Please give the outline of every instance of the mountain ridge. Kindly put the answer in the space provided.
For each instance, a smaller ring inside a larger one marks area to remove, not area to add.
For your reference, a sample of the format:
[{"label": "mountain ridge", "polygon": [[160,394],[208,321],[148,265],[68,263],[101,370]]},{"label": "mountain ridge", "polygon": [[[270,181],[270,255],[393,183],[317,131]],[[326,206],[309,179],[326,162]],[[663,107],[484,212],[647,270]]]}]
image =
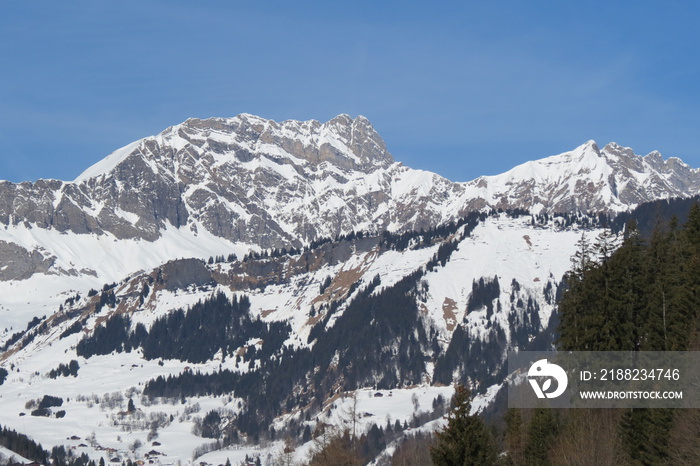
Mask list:
[{"label": "mountain ridge", "polygon": [[631,209],[642,203],[664,198],[691,196],[700,191],[700,171],[690,167],[677,158],[664,160],[656,150],[643,157],[635,154],[631,148],[620,146],[613,142],[600,149],[595,141],[590,140],[574,150],[521,164],[500,175],[483,176],[466,183],[473,191],[472,198],[482,198],[487,206],[503,208],[528,208],[535,213],[545,212],[550,213],[580,211],[620,212]]},{"label": "mountain ridge", "polygon": [[[65,301],[45,318],[36,319],[25,331],[3,335],[8,350],[0,359],[13,370],[0,393],[9,403],[0,418],[11,426],[33,401],[47,393],[64,398],[65,416],[54,422],[82,438],[96,430],[100,447],[121,449],[116,438],[127,427],[129,438],[151,439],[142,417],[158,418],[160,450],[172,460],[195,458],[203,435],[197,428],[213,409],[221,415],[216,437],[225,445],[232,441],[248,452],[259,448],[257,437],[274,443],[274,435],[288,432],[302,451],[302,428],[329,421],[343,426],[341,409],[354,389],[362,389],[360,433],[374,424],[386,425],[386,415],[416,428],[435,418],[429,409],[433,395],[451,396],[451,382],[474,383],[475,406],[486,406],[499,390],[505,350],[514,345],[524,348],[551,330],[555,293],[583,231],[588,237],[599,231],[595,217],[552,217],[541,221],[523,212],[472,213],[457,223],[411,234],[351,235],[300,251],[257,254],[211,261],[179,259],[88,291],[64,295]],[[246,304],[241,319],[224,311],[227,326],[243,326],[224,340],[207,340],[205,345],[186,345],[201,332],[219,334],[225,323],[196,316],[220,300]],[[44,445],[73,444],[40,428],[43,418],[22,416]],[[45,372],[72,360],[80,367],[77,376],[52,378]],[[390,411],[365,405],[377,394],[403,400]],[[143,414],[123,416],[125,397],[132,397]],[[416,413],[409,399],[418,396],[426,414]],[[139,458],[136,451],[119,453],[124,457]],[[176,328],[177,322],[192,322],[193,327]],[[181,416],[181,411],[197,413],[202,405],[201,415]],[[87,454],[99,456],[99,450],[91,445]],[[98,406],[107,416],[94,416]],[[226,448],[216,455],[233,454]],[[429,429],[441,426],[439,419]]]},{"label": "mountain ridge", "polygon": [[[30,426],[44,445],[72,445],[95,457],[108,447],[124,459],[144,458],[144,451],[123,449],[122,440],[151,442],[155,430],[167,461],[193,461],[211,448],[235,443],[236,449],[213,451],[206,461],[259,451],[260,438],[276,449],[285,435],[298,446],[297,459],[311,447],[313,426],[330,420],[340,426],[351,393],[361,394],[362,431],[387,423],[387,415],[407,426],[431,430],[442,426],[434,395],[450,396],[452,383],[470,384],[475,391],[475,409],[489,405],[502,385],[507,348],[546,348],[551,345],[557,297],[579,240],[601,233],[604,215],[580,212],[609,204],[603,213],[629,208],[639,198],[693,194],[696,171],[675,159],[664,160],[657,152],[641,157],[615,143],[601,149],[592,141],[566,153],[523,164],[501,175],[456,184],[431,172],[410,169],[393,160],[368,121],[341,115],[328,122],[276,123],[245,115],[228,119],[191,120],[134,143],[87,170],[74,183],[42,180],[33,184],[4,186],[25,196],[1,200],[8,207],[6,228],[0,227],[0,297],[0,308],[6,328],[0,335],[2,366],[11,369],[0,394],[7,402],[2,424]],[[66,399],[61,411],[20,417],[48,393]],[[84,439],[96,431],[98,439],[86,446],[42,427],[49,421]],[[389,411],[370,403],[377,395],[402,401]],[[18,215],[23,208],[44,221],[41,225]],[[124,412],[127,397],[137,404],[136,412]],[[204,437],[222,442],[202,445]],[[32,196],[32,185],[45,190]],[[78,375],[64,374],[70,365]],[[560,208],[567,213],[545,215]]]},{"label": "mountain ridge", "polygon": [[[231,118],[191,119],[125,146],[87,169],[72,182],[49,180],[20,183],[0,182],[0,225],[6,226],[0,238],[0,258],[8,265],[0,271],[0,280],[21,280],[38,274],[91,274],[112,280],[119,277],[102,275],[100,264],[69,252],[67,243],[97,243],[99,255],[113,239],[119,246],[109,246],[111,262],[125,265],[124,274],[139,270],[125,264],[124,257],[139,249],[138,255],[155,259],[141,265],[151,268],[174,252],[205,257],[231,251],[239,253],[264,249],[299,247],[316,240],[361,231],[373,233],[416,231],[455,221],[473,211],[522,209],[534,213],[621,212],[652,199],[693,196],[700,193],[700,173],[676,158],[664,160],[657,151],[642,157],[612,142],[601,149],[592,140],[571,151],[522,164],[500,175],[484,176],[468,182],[453,182],[432,172],[412,169],[396,162],[367,118],[342,114],[326,122],[289,120],[279,123],[245,113]],[[189,246],[204,236],[207,251]]]},{"label": "mountain ridge", "polygon": [[[203,227],[218,237],[269,247],[296,246],[318,238],[346,234],[358,228],[396,231],[426,228],[455,219],[471,211],[492,208],[510,209],[523,208],[539,213],[587,211],[619,212],[658,198],[700,194],[700,174],[675,157],[665,161],[656,151],[642,157],[612,142],[600,150],[592,140],[566,153],[524,163],[500,175],[480,177],[469,182],[453,182],[431,172],[411,169],[394,160],[381,137],[365,117],[342,114],[326,122],[288,120],[281,123],[247,114],[230,118],[189,119],[158,134],[128,144],[87,169],[72,182],[41,180],[34,183],[0,183],[0,224],[11,225],[24,221],[35,226],[83,234],[111,232],[119,239],[138,238],[155,241],[166,224],[196,230]],[[578,172],[565,166],[578,156]]]},{"label": "mountain ridge", "polygon": [[[324,123],[314,120],[287,120],[279,122],[244,113],[230,118],[211,117],[206,119],[189,118],[180,124],[167,128],[157,135],[143,138],[127,145],[87,169],[76,178],[73,182],[80,183],[97,176],[105,175],[130,155],[132,151],[150,139],[155,139],[162,143],[168,138],[178,135],[192,143],[188,130],[202,131],[206,137],[211,134],[234,134],[242,136],[237,141],[234,137],[233,142],[239,144],[245,150],[254,152],[255,148],[243,142],[277,145],[283,148],[290,145],[289,133],[302,136],[301,140],[293,141],[303,146],[295,152],[304,154],[304,149],[312,149],[306,152],[307,160],[318,163],[328,159],[334,160],[332,149],[343,151],[345,148],[334,146],[337,141],[351,149],[340,155],[354,154],[355,158],[348,158],[351,163],[363,162],[364,149],[363,144],[372,143],[379,149],[373,158],[385,166],[394,162],[393,158],[386,149],[385,143],[374,129],[368,119],[361,115],[354,119],[346,114],[341,114]],[[246,161],[248,154],[243,154],[239,158]],[[350,164],[340,161],[340,166]],[[108,160],[115,155],[117,160]],[[369,165],[378,165],[370,160]],[[359,141],[354,140],[359,133]],[[339,162],[337,156],[334,161]]]}]

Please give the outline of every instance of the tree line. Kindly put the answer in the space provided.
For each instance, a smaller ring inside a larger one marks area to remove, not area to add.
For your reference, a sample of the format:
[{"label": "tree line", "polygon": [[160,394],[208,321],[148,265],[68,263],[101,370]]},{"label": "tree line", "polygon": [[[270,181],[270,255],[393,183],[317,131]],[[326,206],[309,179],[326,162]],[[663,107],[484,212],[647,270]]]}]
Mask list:
[{"label": "tree line", "polygon": [[[629,219],[621,244],[617,244],[612,231],[607,230],[592,241],[582,237],[560,295],[557,347],[563,351],[679,351],[700,349],[698,326],[700,297],[700,207],[695,203],[687,215],[687,221],[682,227],[672,217],[666,225],[659,222],[650,235],[641,235],[633,218]],[[488,464],[511,465],[587,464],[612,465],[700,464],[700,410],[640,409],[574,409],[570,410],[534,409],[508,409],[493,418],[491,428],[484,429],[478,420],[468,417],[460,406],[466,406],[466,395],[458,389],[447,427],[433,436],[415,436],[397,448],[392,464]],[[457,327],[453,340],[461,338]],[[654,208],[646,207],[645,212],[653,212]]]},{"label": "tree line", "polygon": [[130,317],[123,314],[116,314],[107,319],[105,323],[96,327],[91,335],[85,337],[78,342],[76,349],[78,355],[88,358],[94,355],[102,355],[114,352],[128,352],[141,347],[145,359],[175,359],[195,363],[211,360],[220,350],[224,358],[234,356],[234,351],[241,347],[251,338],[260,338],[263,342],[259,349],[254,346],[248,347],[242,357],[236,354],[237,360],[244,362],[262,358],[268,358],[278,350],[290,332],[289,324],[277,322],[265,323],[258,318],[253,319],[250,314],[250,301],[246,295],[229,299],[224,293],[219,292],[207,299],[196,303],[187,310],[179,309],[157,319],[148,331],[143,324],[137,323],[133,331]]}]

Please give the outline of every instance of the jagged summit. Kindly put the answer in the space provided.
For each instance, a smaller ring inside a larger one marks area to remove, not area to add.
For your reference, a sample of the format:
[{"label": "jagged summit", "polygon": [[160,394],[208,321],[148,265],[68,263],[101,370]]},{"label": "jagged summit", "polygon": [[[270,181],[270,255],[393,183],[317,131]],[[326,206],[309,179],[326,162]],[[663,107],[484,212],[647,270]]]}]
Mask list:
[{"label": "jagged summit", "polygon": [[[231,118],[211,118],[203,119],[191,118],[180,124],[168,128],[157,136],[147,137],[121,148],[86,170],[76,178],[75,183],[85,182],[92,178],[107,176],[121,164],[132,158],[143,157],[150,164],[160,164],[159,169],[177,177],[177,166],[190,156],[200,160],[211,154],[213,163],[235,161],[245,163],[257,158],[266,158],[280,164],[304,165],[304,161],[314,168],[326,162],[342,170],[354,170],[369,173],[379,168],[391,165],[394,161],[383,140],[365,117],[359,116],[354,119],[346,114],[339,115],[327,122],[287,120],[280,123],[253,115],[243,113]],[[157,157],[164,151],[172,150],[173,162]]]},{"label": "jagged summit", "polygon": [[264,248],[298,246],[313,240],[359,230],[400,230],[426,228],[455,218],[454,205],[445,201],[461,188],[432,173],[410,169],[395,162],[384,142],[366,118],[342,114],[324,123],[315,120],[278,122],[243,113],[232,118],[191,119],[121,148],[85,171],[73,182],[42,183],[19,185],[8,183],[0,186],[0,223],[17,225],[21,223],[78,234],[112,234],[118,239],[143,239],[154,242],[169,228],[208,233],[230,241]]},{"label": "jagged summit", "polygon": [[612,142],[600,149],[596,141],[590,140],[573,150],[522,164],[500,175],[481,177],[466,184],[472,203],[503,208],[524,208],[535,212],[544,211],[551,212],[592,211],[615,212],[627,210],[643,202],[670,197],[683,197],[696,194],[700,191],[700,171],[691,168],[675,157],[666,160],[656,151],[643,157],[635,154],[632,149]]},{"label": "jagged summit", "polygon": [[[643,202],[672,197],[686,197],[700,193],[700,173],[674,158],[665,160],[656,152],[641,158],[628,148],[611,143],[601,148],[591,140],[571,151],[524,163],[498,176],[484,176],[467,183],[455,183],[429,171],[415,170],[394,161],[385,144],[366,117],[342,114],[324,123],[315,120],[278,122],[245,113],[229,118],[191,119],[121,148],[82,173],[75,181],[41,180],[34,183],[0,183],[0,224],[8,227],[0,244],[0,257],[11,258],[11,265],[0,271],[0,280],[20,279],[57,268],[53,251],[65,238],[54,238],[55,233],[155,242],[170,234],[207,235],[243,249],[298,247],[316,240],[358,231],[383,232],[427,229],[461,218],[471,211],[487,209],[523,209],[533,212],[624,212]],[[64,270],[79,269],[72,255],[62,266]],[[97,269],[97,264],[84,263],[84,269]]]},{"label": "jagged summit", "polygon": [[[247,452],[266,454],[260,445],[286,447],[283,437],[301,439],[297,452],[311,451],[313,424],[344,423],[349,412],[362,412],[357,435],[381,430],[388,418],[397,423],[429,431],[441,423],[427,423],[423,407],[451,397],[451,382],[472,383],[480,390],[472,407],[484,407],[498,395],[506,348],[548,347],[555,323],[556,296],[582,234],[592,240],[602,231],[598,215],[532,217],[522,212],[497,212],[492,209],[525,209],[531,212],[622,211],[645,201],[700,193],[698,171],[655,152],[643,157],[613,142],[601,148],[592,140],[568,152],[525,163],[502,174],[457,184],[431,172],[411,169],[395,162],[367,119],[340,115],[323,124],[315,120],[278,122],[243,113],[231,118],[190,119],[116,151],[71,182],[48,180],[19,184],[0,182],[0,308],[5,330],[0,332],[0,362],[7,371],[0,373],[1,423],[30,433],[47,448],[62,445],[98,459],[106,450],[120,462],[148,457],[162,462],[189,461],[211,464],[242,461]],[[198,456],[230,439],[233,447]],[[54,412],[41,406],[52,399],[62,407]]]}]

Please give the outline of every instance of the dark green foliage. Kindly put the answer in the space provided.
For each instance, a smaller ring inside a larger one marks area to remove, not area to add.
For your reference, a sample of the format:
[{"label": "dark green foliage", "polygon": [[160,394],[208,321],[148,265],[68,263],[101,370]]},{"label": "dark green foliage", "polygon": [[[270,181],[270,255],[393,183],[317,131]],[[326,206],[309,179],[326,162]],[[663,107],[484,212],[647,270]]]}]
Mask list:
[{"label": "dark green foliage", "polygon": [[63,402],[62,398],[49,395],[45,395],[39,403],[37,407],[42,408],[57,407],[62,406]]},{"label": "dark green foliage", "polygon": [[[483,339],[470,339],[463,323],[456,326],[447,349],[441,353],[437,351],[438,356],[434,366],[433,381],[444,384],[459,383],[466,384],[470,381],[478,381],[477,391],[501,381],[505,370],[500,363],[500,356],[506,344],[506,333],[500,325],[491,326],[491,316],[501,311],[504,305],[499,298],[501,290],[496,276],[491,280],[482,278],[472,283],[472,290],[467,307],[468,313],[486,308],[488,336]],[[521,288],[519,283],[514,280],[511,284],[511,294],[510,305],[509,321],[511,344],[523,350],[548,350],[553,342],[553,331],[556,327],[556,319],[544,324],[540,320],[538,302],[529,295],[525,301],[520,294]],[[480,360],[479,364],[473,363]]]},{"label": "dark green foliage", "polygon": [[525,464],[526,426],[520,409],[509,408],[506,412],[503,419],[505,423],[504,441],[504,445],[508,458],[513,465]]},{"label": "dark green foliage", "polygon": [[67,452],[65,447],[61,445],[62,446],[54,446],[51,451],[50,458],[58,464],[66,464],[69,459],[70,453]]},{"label": "dark green foliage", "polygon": [[245,360],[268,358],[278,350],[290,331],[288,324],[276,322],[266,324],[260,320],[252,320],[249,313],[250,304],[246,296],[229,300],[224,293],[218,293],[207,300],[199,302],[186,311],[180,309],[156,320],[149,331],[141,324],[137,324],[134,330],[130,332],[131,322],[127,316],[117,314],[108,319],[104,325],[96,327],[92,335],[84,338],[77,344],[76,353],[87,358],[96,355],[128,351],[141,346],[145,359],[175,359],[196,363],[212,359],[217,352],[222,351],[226,355],[230,355],[251,338],[260,338],[265,342],[259,352],[252,348]]},{"label": "dark green foliage", "polygon": [[326,289],[330,286],[332,279],[332,277],[331,276],[327,276],[323,283],[322,282],[319,288],[319,294],[323,294]]},{"label": "dark green foliage", "polygon": [[644,243],[631,224],[623,245],[612,254],[608,236],[602,235],[594,247],[581,243],[573,269],[566,277],[568,288],[564,293],[559,306],[561,320],[559,346],[564,350],[612,351],[617,350],[682,350],[687,348],[691,331],[695,326],[697,299],[693,292],[696,278],[688,272],[694,259],[688,230],[682,231],[655,232],[648,244]]},{"label": "dark green foliage", "polygon": [[386,448],[385,434],[382,428],[377,426],[376,424],[372,424],[372,425],[367,433],[362,435],[359,441],[359,452],[361,457],[366,461],[368,461],[374,458]]},{"label": "dark green foliage", "polygon": [[[250,304],[247,297],[235,298],[231,301],[221,292],[207,300],[196,304],[186,312],[181,309],[155,321],[147,335],[142,341],[144,355],[145,359],[176,359],[192,362],[203,362],[209,360],[220,350],[228,354],[245,343],[251,337],[256,336],[263,337],[267,327],[261,320],[251,321],[249,314]],[[285,333],[284,329],[274,328],[274,333]]]},{"label": "dark green foliage", "polygon": [[20,332],[15,332],[4,344],[1,348],[3,352],[4,351],[5,351],[20,340],[25,334],[27,332],[23,331],[18,331]]},{"label": "dark green foliage", "polygon": [[[581,229],[590,229],[602,226],[609,225],[610,220],[606,214],[602,213],[597,214],[589,213],[584,214],[579,211],[575,213],[557,213],[553,214],[543,213],[531,216],[531,226],[547,225],[553,223],[557,228],[567,229],[574,226],[574,225]],[[520,215],[526,215],[527,212],[520,210]],[[517,208],[513,213],[518,213]],[[517,216],[512,213],[511,216]]]},{"label": "dark green foliage", "polygon": [[[423,272],[419,271],[392,286],[372,295],[379,283],[378,278],[356,294],[353,300],[331,328],[325,329],[325,319],[317,324],[313,348],[279,348],[287,334],[270,331],[262,338],[266,341],[261,350],[253,351],[260,367],[245,373],[235,373],[225,370],[208,374],[185,372],[176,377],[158,378],[147,383],[143,393],[150,397],[161,396],[176,397],[197,395],[231,393],[246,400],[246,407],[235,420],[237,429],[252,436],[265,434],[272,418],[293,407],[324,399],[340,386],[345,391],[368,385],[389,388],[420,383],[425,364],[423,359],[424,349],[429,346],[428,338],[419,322],[419,313],[413,295]],[[274,359],[264,345],[277,340]],[[330,364],[337,353],[338,363]],[[313,370],[319,366],[324,370]]]},{"label": "dark green foliage", "polygon": [[[225,443],[241,432],[254,439],[269,436],[269,424],[274,417],[297,406],[309,406],[312,413],[331,394],[364,386],[391,388],[420,383],[425,370],[426,354],[440,352],[434,332],[423,325],[415,298],[425,289],[420,285],[424,270],[419,270],[399,282],[376,293],[379,283],[377,278],[358,292],[359,282],[351,285],[344,295],[354,294],[351,302],[336,301],[316,307],[318,321],[310,332],[311,348],[285,348],[281,346],[289,334],[285,324],[265,324],[250,318],[246,297],[232,303],[222,296],[216,296],[185,311],[176,311],[154,323],[150,329],[136,327],[121,344],[121,349],[142,347],[147,358],[175,358],[195,362],[210,360],[219,350],[249,365],[250,371],[241,373],[222,370],[206,374],[188,371],[176,376],[162,377],[149,381],[144,388],[144,394],[150,397],[182,398],[187,396],[231,393],[245,400],[243,410],[229,422],[219,438]],[[465,331],[460,343],[467,346],[467,352],[457,344],[449,352],[457,363],[442,364],[445,374],[451,374],[455,364],[465,367],[464,375],[483,382],[500,377],[495,371],[500,362],[492,356],[503,349],[506,333],[499,327],[493,327],[486,341],[468,342]],[[442,243],[431,263],[433,267],[446,263],[460,241],[450,237],[459,231],[464,237],[488,214],[473,214],[464,220],[432,231],[397,237],[386,234],[384,247],[419,247],[430,245],[438,237]],[[378,448],[382,441],[377,431],[387,438],[387,430],[377,427],[367,448]],[[240,355],[232,353],[252,338],[261,338],[265,344],[248,347]],[[484,292],[493,294],[501,285],[491,282],[483,284]],[[252,260],[271,254],[267,252],[250,255],[243,260]],[[397,436],[403,428],[400,424],[391,428]],[[341,305],[346,306],[342,314],[337,312]],[[478,360],[486,364],[466,364]],[[303,436],[301,426],[295,436]],[[539,331],[540,323],[532,323]],[[535,304],[530,311],[536,314]],[[493,304],[494,312],[499,304]]]},{"label": "dark green foliage", "polygon": [[[446,238],[454,233],[463,226],[468,225],[465,229],[464,235],[468,236],[475,227],[489,215],[484,212],[472,212],[465,217],[461,218],[456,222],[451,222],[428,230],[412,231],[397,233],[386,231],[382,232],[382,245],[388,249],[403,251],[410,246],[414,248],[429,246],[436,240]],[[441,245],[442,251],[439,250],[433,264],[429,263],[428,271],[439,262],[444,266],[451,252],[449,249],[456,247],[456,242],[452,241]]]},{"label": "dark green foliage", "polygon": [[223,370],[209,374],[203,374],[199,372],[186,371],[176,376],[170,376],[166,377],[160,376],[149,381],[144,388],[144,395],[151,397],[158,397],[179,398],[191,396],[204,396],[209,395],[218,396],[227,393],[233,392],[238,385],[242,377],[240,374],[232,372],[228,370]]},{"label": "dark green foliage", "polygon": [[472,465],[493,465],[496,461],[496,448],[490,432],[482,419],[475,415],[469,415],[471,405],[470,400],[471,394],[465,386],[457,385],[452,402],[452,408],[448,418],[448,424],[445,429],[436,433],[436,442],[431,448],[431,456],[435,466]]},{"label": "dark green foliage", "polygon": [[[581,240],[573,269],[566,277],[567,288],[562,297],[559,308],[561,322],[558,346],[563,350],[623,351],[681,351],[690,349],[698,329],[698,314],[700,291],[700,207],[695,203],[687,216],[687,223],[680,230],[672,217],[667,228],[657,222],[654,232],[644,239],[637,231],[637,224],[633,216],[626,227],[624,244],[613,253],[608,235],[601,235],[593,247]],[[635,409],[625,412],[619,425],[620,442],[631,460],[641,464],[659,464],[669,459],[669,442],[676,416],[673,410],[655,409]],[[688,205],[682,202],[667,205]]]},{"label": "dark green foliage", "polygon": [[[372,285],[354,299],[333,326],[320,336],[313,347],[313,354],[322,367],[327,367],[336,351],[340,350],[337,369],[345,382],[344,388],[350,390],[366,384],[376,384],[377,388],[388,388],[419,383],[424,367],[422,346],[429,344],[423,326],[418,324],[419,312],[412,294],[417,281],[422,276],[421,272],[415,272],[391,287],[370,296]],[[394,348],[393,344],[398,344],[398,348]]]},{"label": "dark green foliage", "polygon": [[104,325],[96,327],[92,335],[84,337],[77,345],[75,354],[88,358],[94,355],[104,355],[112,353],[113,351],[120,352],[132,349],[129,340],[129,331],[131,324],[129,317],[121,314],[116,314],[106,321]]},{"label": "dark green foliage", "polygon": [[500,296],[500,288],[497,276],[494,276],[492,281],[485,281],[483,277],[479,279],[479,281],[474,280],[472,284],[472,290],[467,305],[467,312],[471,312],[487,307],[489,313],[493,314],[493,301]]},{"label": "dark green foliage", "polygon": [[62,339],[70,335],[77,333],[81,331],[83,327],[83,323],[79,320],[75,322],[63,332],[61,334],[59,338],[60,339]]},{"label": "dark green foliage", "polygon": [[26,330],[14,333],[4,344],[0,349],[5,351],[18,342],[20,342],[19,349],[25,348],[28,344],[32,342],[37,335],[45,331],[49,325],[45,315],[41,318],[35,317],[27,324],[27,328]]},{"label": "dark green foliage", "polygon": [[51,370],[48,375],[50,378],[54,379],[59,376],[67,377],[70,376],[77,377],[79,368],[79,363],[75,360],[71,360],[68,365],[62,364],[64,363],[59,364],[58,368]]},{"label": "dark green foliage", "polygon": [[550,464],[548,457],[548,451],[553,445],[559,429],[559,424],[553,410],[548,408],[537,408],[530,423],[527,441],[525,448],[525,459],[527,465],[538,466],[544,466]]},{"label": "dark green foliage", "polygon": [[451,255],[457,248],[460,241],[454,240],[452,241],[443,243],[438,247],[438,251],[433,257],[426,265],[426,269],[430,271],[434,269],[438,264],[443,267],[445,266]]},{"label": "dark green foliage", "polygon": [[133,331],[129,335],[129,342],[124,346],[127,347],[136,348],[140,347],[143,343],[148,337],[148,332],[145,327],[142,323],[138,323],[135,327]]},{"label": "dark green foliage", "polygon": [[649,238],[660,225],[670,225],[674,218],[679,225],[685,223],[688,217],[688,213],[692,207],[700,201],[700,196],[695,196],[691,198],[684,198],[666,199],[642,204],[630,212],[624,212],[619,214],[608,224],[615,233],[622,232],[630,220],[634,220],[642,237]]},{"label": "dark green foliage", "polygon": [[[49,417],[52,413],[50,409],[52,407],[60,407],[63,403],[63,399],[61,398],[49,395],[45,395],[40,401],[36,409],[29,413],[33,416],[40,416]],[[65,415],[65,411],[63,411],[63,415],[59,416],[62,417]]]},{"label": "dark green foliage", "polygon": [[202,432],[201,437],[207,438],[218,439],[221,434],[221,427],[220,429],[221,417],[217,410],[212,410],[207,413],[202,421]]},{"label": "dark green foliage", "polygon": [[14,452],[23,457],[45,464],[47,463],[49,454],[44,450],[42,446],[25,435],[9,429],[5,427],[0,430],[0,445]]},{"label": "dark green foliage", "polygon": [[277,351],[290,331],[288,324],[274,322],[267,325],[260,320],[252,320],[249,313],[250,304],[246,296],[230,300],[221,292],[206,301],[198,303],[187,311],[179,310],[156,321],[142,342],[144,356],[148,359],[176,359],[192,362],[203,362],[211,359],[220,350],[229,355],[251,338],[257,337],[264,341],[261,351],[248,353],[246,359],[259,359],[268,358]]},{"label": "dark green foliage", "polygon": [[435,365],[433,377],[434,381],[443,384],[448,385],[453,382],[453,374],[455,369],[462,366],[468,357],[469,345],[469,341],[467,333],[459,323],[453,332],[451,341],[447,349],[438,359]]},{"label": "dark green foliage", "polygon": [[[500,326],[493,326],[489,329],[487,338],[470,340],[466,331],[460,323],[456,328],[447,350],[438,357],[435,365],[433,377],[434,381],[445,384],[459,383],[466,384],[469,380],[478,381],[480,387],[486,388],[494,383],[498,383],[505,375],[505,369],[497,356],[501,353],[506,344],[506,333]],[[458,374],[456,380],[452,380],[454,372]],[[478,365],[473,363],[479,361]]]},{"label": "dark green foliage", "polygon": [[49,322],[44,315],[42,318],[34,317],[27,325],[27,330],[14,333],[4,344],[0,349],[0,350],[5,351],[19,341],[19,349],[23,349],[33,341],[36,336],[46,331],[49,326]]},{"label": "dark green foliage", "polygon": [[[67,462],[63,465],[70,466],[96,466],[95,461],[89,458],[86,453],[82,453],[81,455],[76,458],[72,458]],[[60,462],[57,466],[61,466]]]},{"label": "dark green foliage", "polygon": [[115,284],[112,285],[105,285],[100,295],[100,299],[95,305],[95,313],[99,313],[104,306],[106,305],[112,308],[116,305],[116,297],[114,291]]},{"label": "dark green foliage", "polygon": [[28,331],[29,330],[38,325],[38,324],[43,320],[38,317],[34,317],[30,322],[28,322],[26,330]]},{"label": "dark green foliage", "polygon": [[6,369],[2,368],[0,368],[0,385],[2,385],[5,381],[8,375],[8,371]]},{"label": "dark green foliage", "polygon": [[669,409],[632,409],[624,413],[620,426],[621,440],[630,458],[642,464],[659,464],[663,458],[668,457],[668,451],[670,431],[673,423],[673,411]]}]

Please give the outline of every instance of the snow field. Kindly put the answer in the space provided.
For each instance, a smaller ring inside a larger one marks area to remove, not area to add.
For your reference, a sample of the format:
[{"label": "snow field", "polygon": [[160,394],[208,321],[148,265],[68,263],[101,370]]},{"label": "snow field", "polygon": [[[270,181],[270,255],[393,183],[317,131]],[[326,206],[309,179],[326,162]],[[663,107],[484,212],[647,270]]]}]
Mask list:
[{"label": "snow field", "polygon": [[[160,461],[190,463],[194,452],[210,441],[192,433],[195,415],[201,417],[213,409],[237,411],[239,400],[227,396],[189,399],[185,404],[168,402],[150,403],[141,398],[142,387],[151,378],[181,373],[187,367],[194,371],[211,372],[220,369],[247,370],[247,363],[236,369],[234,357],[222,362],[220,355],[203,365],[174,361],[145,361],[138,351],[93,357],[86,360],[75,355],[74,347],[82,337],[82,332],[59,340],[58,335],[70,325],[70,320],[46,336],[36,338],[27,349],[11,356],[4,364],[10,371],[9,379],[0,388],[0,423],[29,434],[46,448],[63,444],[76,447],[76,454],[84,451],[93,457],[107,456],[107,452],[91,446],[84,440],[94,432],[98,444],[121,458],[136,458],[153,449],[166,454]],[[488,218],[460,243],[445,266],[437,268],[423,277],[429,288],[425,296],[418,298],[427,310],[426,325],[435,325],[448,342],[450,336],[443,307],[447,298],[454,301],[454,320],[462,323],[473,280],[498,276],[503,304],[509,303],[510,283],[514,277],[526,293],[541,297],[543,288],[551,276],[558,281],[566,270],[582,232],[575,230],[555,232],[554,227],[531,226],[529,217],[512,219],[504,214]],[[356,293],[379,275],[382,282],[375,293],[423,266],[437,251],[437,245],[415,250],[387,251],[380,255],[374,250],[353,253],[349,261],[290,278],[288,283],[245,292],[251,299],[251,313],[268,321],[288,321],[293,329],[286,345],[298,346],[307,345],[309,313],[312,305],[319,309],[319,285],[327,278],[349,274],[362,282]],[[432,400],[440,393],[448,404],[453,388],[426,385],[383,392],[365,388],[357,391],[358,433],[374,424],[384,427],[388,419],[410,422],[414,412],[432,410]],[[235,292],[221,285],[211,289],[161,290],[148,298],[145,309],[132,315],[132,324],[144,323],[148,328],[157,317],[178,308],[186,308],[220,290],[232,297]],[[281,441],[269,445],[247,446],[207,453],[197,460],[213,463],[242,460],[246,455],[277,456],[284,446]],[[353,398],[348,394],[331,401],[312,421],[346,426],[348,409]],[[65,410],[67,415],[61,419],[31,416],[25,405],[29,400],[38,400],[45,395],[60,396],[65,403],[52,411]],[[78,377],[47,378],[45,373],[74,358],[81,364]],[[467,326],[474,335],[482,336],[486,311],[476,311],[467,316]],[[158,431],[158,438],[148,441],[149,429],[140,421],[165,416],[168,420]],[[489,404],[498,389],[497,384],[473,401],[472,408],[475,413]],[[140,417],[138,421],[118,414],[125,411],[129,393],[133,396]],[[301,461],[307,458],[313,442],[295,448],[295,457]],[[199,252],[208,256],[213,245],[204,241]],[[541,306],[541,319],[546,322],[552,307]],[[281,428],[295,413],[277,418],[276,423]],[[419,429],[439,428],[444,421],[436,420]],[[506,316],[497,313],[494,318],[507,328]],[[117,295],[130,286],[128,282],[115,288]],[[134,452],[129,449],[137,439],[143,445]],[[46,276],[42,280],[65,280],[63,276]],[[211,266],[226,271],[230,264],[216,264]],[[99,316],[93,316],[86,324],[91,329]],[[81,437],[80,441],[66,440],[73,435]],[[58,293],[54,304],[67,295]],[[419,408],[415,409],[412,398],[415,394]],[[141,258],[143,266],[153,258]],[[115,406],[104,402],[106,394]],[[105,307],[100,316],[106,315],[111,311]],[[156,447],[151,444],[155,440],[162,444]],[[22,286],[33,284],[27,279]],[[83,442],[89,447],[78,447]]]}]

